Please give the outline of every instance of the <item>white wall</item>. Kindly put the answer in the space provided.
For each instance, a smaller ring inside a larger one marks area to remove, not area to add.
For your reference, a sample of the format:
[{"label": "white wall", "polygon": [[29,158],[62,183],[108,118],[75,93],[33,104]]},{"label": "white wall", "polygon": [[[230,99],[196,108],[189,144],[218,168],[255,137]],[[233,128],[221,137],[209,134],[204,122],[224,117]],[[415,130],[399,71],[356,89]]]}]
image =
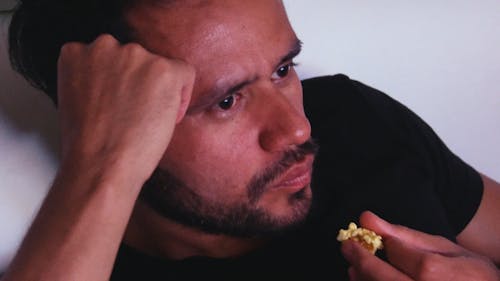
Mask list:
[{"label": "white wall", "polygon": [[481,172],[500,181],[500,0],[427,0],[419,1],[397,0],[349,0],[345,1],[333,0],[284,0],[292,23],[304,45],[304,51],[298,59],[300,76],[304,77],[341,72],[383,91],[405,104],[427,121],[454,152]]},{"label": "white wall", "polygon": [[57,126],[56,111],[48,98],[32,88],[16,73],[11,70],[7,58],[6,33],[8,18],[4,15],[0,15],[0,228],[0,273],[7,264],[21,240],[49,187],[56,170],[57,162]]}]

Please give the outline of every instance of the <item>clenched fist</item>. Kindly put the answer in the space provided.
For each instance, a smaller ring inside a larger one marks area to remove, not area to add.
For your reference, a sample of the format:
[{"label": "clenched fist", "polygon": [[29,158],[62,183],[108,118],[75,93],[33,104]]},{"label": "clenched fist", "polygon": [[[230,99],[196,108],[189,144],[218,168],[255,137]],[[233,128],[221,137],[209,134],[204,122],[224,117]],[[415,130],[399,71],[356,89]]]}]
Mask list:
[{"label": "clenched fist", "polygon": [[110,169],[133,178],[128,178],[139,185],[149,177],[160,160],[170,141],[175,125],[183,118],[190,100],[195,76],[194,68],[180,61],[168,59],[151,53],[135,43],[122,45],[110,35],[101,35],[92,44],[70,43],[63,46],[58,63],[58,94],[62,139],[62,166],[71,165],[79,170],[92,169]]}]

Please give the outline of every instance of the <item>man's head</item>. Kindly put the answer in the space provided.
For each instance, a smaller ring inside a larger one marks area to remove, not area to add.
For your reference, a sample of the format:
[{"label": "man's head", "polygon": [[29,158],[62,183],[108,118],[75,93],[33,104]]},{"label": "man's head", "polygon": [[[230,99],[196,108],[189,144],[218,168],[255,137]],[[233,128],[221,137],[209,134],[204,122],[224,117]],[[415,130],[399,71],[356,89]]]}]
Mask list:
[{"label": "man's head", "polygon": [[303,110],[301,85],[293,66],[293,58],[300,52],[300,44],[288,21],[282,2],[278,0],[189,0],[185,1],[137,0],[110,6],[122,10],[118,17],[109,7],[110,23],[105,23],[105,17],[96,17],[104,22],[93,25],[104,27],[103,32],[118,32],[119,37],[137,42],[153,53],[185,61],[196,68],[196,79],[191,102],[185,117],[177,126],[172,139],[153,177],[143,190],[142,199],[167,217],[210,232],[237,235],[255,235],[283,229],[300,222],[305,216],[311,201],[310,179],[314,147],[309,141],[310,127]]}]

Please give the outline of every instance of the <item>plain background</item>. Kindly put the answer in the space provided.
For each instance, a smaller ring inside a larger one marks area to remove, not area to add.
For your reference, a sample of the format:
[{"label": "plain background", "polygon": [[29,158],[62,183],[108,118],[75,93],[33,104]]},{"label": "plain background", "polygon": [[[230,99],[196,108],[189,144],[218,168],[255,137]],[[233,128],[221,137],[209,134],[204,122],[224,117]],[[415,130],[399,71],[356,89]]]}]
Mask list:
[{"label": "plain background", "polygon": [[[500,181],[500,92],[498,84],[500,75],[500,1],[496,0],[439,0],[429,1],[385,0],[375,1],[351,0],[347,1],[327,0],[285,0],[292,23],[304,45],[304,50],[297,60],[300,64],[298,71],[302,78],[320,75],[343,73],[383,91],[407,105],[431,125],[455,153],[480,171]],[[0,159],[0,269],[5,267],[14,252],[46,192],[55,173],[57,165],[57,122],[55,110],[47,98],[31,88],[16,74],[11,71],[7,63],[5,38],[7,20],[4,12],[0,20]],[[14,0],[0,0],[0,8],[11,5]]]}]

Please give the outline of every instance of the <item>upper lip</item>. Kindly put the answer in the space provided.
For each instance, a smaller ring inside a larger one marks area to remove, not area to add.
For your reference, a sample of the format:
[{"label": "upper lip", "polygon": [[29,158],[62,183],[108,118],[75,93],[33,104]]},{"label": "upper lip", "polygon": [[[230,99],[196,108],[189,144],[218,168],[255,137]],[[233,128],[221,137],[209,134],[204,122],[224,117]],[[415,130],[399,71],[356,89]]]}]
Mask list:
[{"label": "upper lip", "polygon": [[314,159],[315,158],[311,155],[307,155],[304,160],[293,165],[286,171],[275,180],[271,185],[271,187],[277,187],[282,185],[286,185],[287,182],[290,182],[299,177],[306,174],[311,173]]}]

